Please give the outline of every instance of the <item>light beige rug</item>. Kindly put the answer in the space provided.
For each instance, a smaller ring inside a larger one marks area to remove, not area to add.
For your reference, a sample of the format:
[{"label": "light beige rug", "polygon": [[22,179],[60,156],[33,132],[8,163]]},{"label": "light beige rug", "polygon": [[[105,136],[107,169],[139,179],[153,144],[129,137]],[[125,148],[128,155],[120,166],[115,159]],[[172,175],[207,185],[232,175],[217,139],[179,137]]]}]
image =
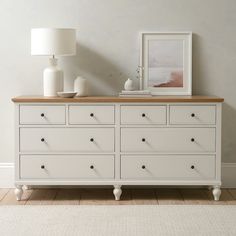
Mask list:
[{"label": "light beige rug", "polygon": [[236,206],[171,206],[147,206],[143,205],[141,206],[0,206],[0,235],[3,236],[48,236],[59,236],[63,235],[70,236],[127,236],[160,236],[177,235],[184,236],[205,235],[236,236]]}]

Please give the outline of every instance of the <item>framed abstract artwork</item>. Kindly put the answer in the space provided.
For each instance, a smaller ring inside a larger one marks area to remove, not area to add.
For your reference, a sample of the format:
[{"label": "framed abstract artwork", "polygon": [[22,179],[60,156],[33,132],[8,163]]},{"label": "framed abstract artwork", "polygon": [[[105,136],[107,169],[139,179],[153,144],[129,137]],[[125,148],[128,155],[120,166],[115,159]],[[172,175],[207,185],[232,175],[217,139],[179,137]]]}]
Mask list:
[{"label": "framed abstract artwork", "polygon": [[192,95],[192,32],[143,32],[141,35],[140,74],[140,89],[150,90],[153,95]]}]

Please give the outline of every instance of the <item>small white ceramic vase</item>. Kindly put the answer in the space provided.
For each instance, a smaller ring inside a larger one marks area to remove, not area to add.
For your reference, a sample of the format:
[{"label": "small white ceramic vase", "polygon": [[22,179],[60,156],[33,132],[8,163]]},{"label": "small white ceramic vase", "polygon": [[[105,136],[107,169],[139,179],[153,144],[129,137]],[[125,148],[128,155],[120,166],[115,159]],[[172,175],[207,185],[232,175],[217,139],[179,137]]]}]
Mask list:
[{"label": "small white ceramic vase", "polygon": [[124,89],[128,91],[134,90],[133,81],[129,78],[128,78],[125,83],[124,85]]},{"label": "small white ceramic vase", "polygon": [[88,87],[87,80],[84,78],[80,76],[79,76],[75,79],[74,84],[74,92],[77,92],[76,96],[80,97],[83,96],[87,96],[88,94]]}]

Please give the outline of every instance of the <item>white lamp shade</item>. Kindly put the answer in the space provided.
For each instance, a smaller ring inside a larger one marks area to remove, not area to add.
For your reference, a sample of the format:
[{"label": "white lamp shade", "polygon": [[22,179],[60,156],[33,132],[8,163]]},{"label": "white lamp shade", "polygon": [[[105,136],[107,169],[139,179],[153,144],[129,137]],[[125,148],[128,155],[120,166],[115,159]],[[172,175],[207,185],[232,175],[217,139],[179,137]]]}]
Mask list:
[{"label": "white lamp shade", "polygon": [[48,56],[57,55],[65,56],[68,55],[74,55],[76,52],[76,30],[74,29],[62,29],[42,28],[33,28],[35,29],[31,29],[31,55],[50,55]]}]

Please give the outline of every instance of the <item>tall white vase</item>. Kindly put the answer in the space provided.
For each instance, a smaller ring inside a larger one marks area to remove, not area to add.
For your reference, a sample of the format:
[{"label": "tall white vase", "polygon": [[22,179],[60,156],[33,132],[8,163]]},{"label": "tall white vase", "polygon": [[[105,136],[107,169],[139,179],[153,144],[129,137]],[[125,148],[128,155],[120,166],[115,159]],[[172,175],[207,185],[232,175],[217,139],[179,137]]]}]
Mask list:
[{"label": "tall white vase", "polygon": [[49,61],[49,66],[44,70],[43,74],[44,92],[44,96],[57,96],[57,92],[63,91],[64,84],[63,77],[63,71],[58,68],[57,65],[57,59],[55,58],[50,58]]},{"label": "tall white vase", "polygon": [[88,94],[88,87],[87,80],[84,78],[80,76],[79,76],[75,79],[74,84],[74,92],[77,92],[77,95],[75,96],[87,96]]}]

